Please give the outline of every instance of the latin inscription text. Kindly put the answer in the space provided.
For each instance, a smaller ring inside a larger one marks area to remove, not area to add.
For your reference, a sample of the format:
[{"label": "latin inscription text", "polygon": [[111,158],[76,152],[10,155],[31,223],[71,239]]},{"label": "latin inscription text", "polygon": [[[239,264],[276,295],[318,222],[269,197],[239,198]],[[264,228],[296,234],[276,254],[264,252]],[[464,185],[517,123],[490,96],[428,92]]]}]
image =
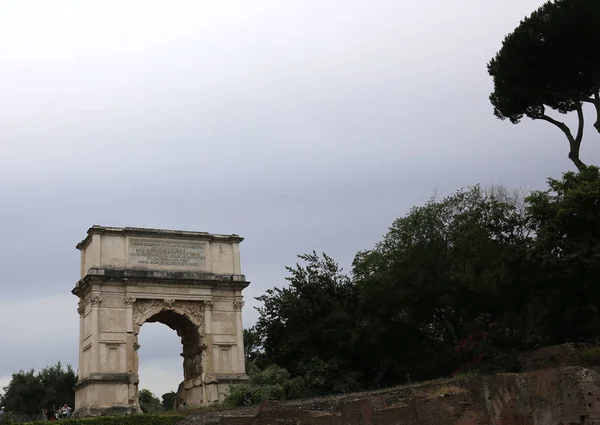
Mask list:
[{"label": "latin inscription text", "polygon": [[131,238],[129,241],[129,262],[134,265],[153,267],[159,267],[163,266],[170,267],[201,269],[205,269],[207,265],[207,242],[175,241],[148,240],[143,239]]}]

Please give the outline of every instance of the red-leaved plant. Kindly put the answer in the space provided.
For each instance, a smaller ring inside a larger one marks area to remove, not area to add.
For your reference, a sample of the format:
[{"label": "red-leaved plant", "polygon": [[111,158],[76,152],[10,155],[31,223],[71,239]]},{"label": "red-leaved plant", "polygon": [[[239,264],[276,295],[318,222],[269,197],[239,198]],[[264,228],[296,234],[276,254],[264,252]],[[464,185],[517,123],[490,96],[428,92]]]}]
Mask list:
[{"label": "red-leaved plant", "polygon": [[485,344],[488,340],[490,332],[500,323],[499,319],[493,317],[490,313],[482,314],[476,318],[476,325],[473,332],[466,337],[458,341],[455,347],[455,353],[459,360],[462,364],[453,373],[458,374],[470,371],[476,368],[486,357]]}]

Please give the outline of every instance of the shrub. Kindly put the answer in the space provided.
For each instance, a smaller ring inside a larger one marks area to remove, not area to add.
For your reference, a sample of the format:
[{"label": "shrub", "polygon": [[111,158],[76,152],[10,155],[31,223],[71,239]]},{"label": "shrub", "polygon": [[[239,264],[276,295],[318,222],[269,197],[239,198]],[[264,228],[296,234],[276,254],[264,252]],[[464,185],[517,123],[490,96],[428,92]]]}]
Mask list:
[{"label": "shrub", "polygon": [[305,397],[308,395],[308,391],[307,386],[305,381],[302,377],[298,376],[291,379],[284,384],[285,393],[287,399],[295,399]]},{"label": "shrub", "polygon": [[272,364],[262,371],[256,369],[249,371],[250,382],[245,384],[231,386],[225,402],[229,406],[240,406],[260,403],[265,400],[280,400],[298,398],[302,397],[306,395],[306,385],[304,379],[300,377],[291,378],[290,373],[285,369]]},{"label": "shrub", "polygon": [[329,359],[328,361],[324,361],[316,356],[308,360],[298,366],[299,373],[303,378],[307,389],[313,396],[324,395],[334,393],[345,393],[357,391],[362,389],[360,384],[361,378],[360,372],[353,371],[338,358]]},{"label": "shrub", "polygon": [[584,349],[581,354],[581,356],[585,364],[591,366],[596,366],[600,365],[600,347],[598,347],[594,348]]},{"label": "shrub", "polygon": [[159,399],[150,391],[146,389],[141,389],[138,394],[139,404],[141,409],[144,414],[159,414],[165,410],[161,403]]}]

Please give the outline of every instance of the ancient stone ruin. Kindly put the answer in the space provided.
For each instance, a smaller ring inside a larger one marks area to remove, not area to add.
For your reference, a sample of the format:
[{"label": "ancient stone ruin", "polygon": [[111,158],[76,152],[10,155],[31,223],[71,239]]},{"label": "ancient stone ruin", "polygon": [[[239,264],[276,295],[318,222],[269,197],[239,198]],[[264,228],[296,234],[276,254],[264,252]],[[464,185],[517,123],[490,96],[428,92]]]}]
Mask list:
[{"label": "ancient stone ruin", "polygon": [[[145,322],[161,322],[175,330],[181,339],[184,377],[178,391],[178,398],[191,406],[204,405],[223,400],[230,385],[248,379],[245,373],[242,325],[243,290],[249,283],[241,272],[239,245],[242,237],[195,232],[92,226],[86,238],[76,246],[81,252],[81,278],[72,292],[79,297],[80,331],[79,378],[76,388],[75,416],[85,416],[136,413],[140,411],[137,398],[138,384],[138,333]],[[521,355],[522,373],[452,378],[376,391],[285,402],[267,402],[262,405],[228,411],[192,414],[181,425],[292,425],[537,425],[600,424],[600,374],[582,364],[580,353],[571,345],[560,345]]]},{"label": "ancient stone ruin", "polygon": [[600,374],[581,365],[580,354],[571,344],[547,348],[523,355],[519,358],[523,367],[522,373],[470,377],[457,377],[376,391],[285,402],[265,402],[261,406],[214,414],[199,413],[188,418],[183,425],[208,424],[233,425],[423,425],[551,425],[600,424]]},{"label": "ancient stone ruin", "polygon": [[237,235],[222,235],[196,232],[92,226],[88,231],[88,236],[76,246],[81,252],[81,277],[72,292],[79,297],[80,334],[79,343],[79,374],[75,392],[75,415],[80,417],[107,414],[124,414],[140,412],[138,401],[138,336],[141,326],[147,322],[160,322],[175,330],[181,339],[184,379],[178,390],[178,399],[190,406],[204,405],[223,400],[230,384],[246,380],[243,341],[242,308],[244,304],[241,291],[250,284],[241,272],[239,244],[243,239]]}]

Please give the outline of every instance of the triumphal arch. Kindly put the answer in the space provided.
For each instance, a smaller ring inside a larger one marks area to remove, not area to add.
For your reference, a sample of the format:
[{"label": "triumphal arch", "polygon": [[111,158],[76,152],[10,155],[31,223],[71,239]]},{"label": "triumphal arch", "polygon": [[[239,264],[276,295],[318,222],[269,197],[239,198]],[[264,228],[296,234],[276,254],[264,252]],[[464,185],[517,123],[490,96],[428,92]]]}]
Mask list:
[{"label": "triumphal arch", "polygon": [[81,277],[72,292],[79,297],[80,334],[79,339],[79,374],[75,392],[75,412],[78,417],[106,414],[126,414],[139,412],[138,397],[138,334],[144,322],[160,322],[175,330],[181,339],[184,379],[178,390],[178,401],[193,406],[209,404],[223,399],[230,384],[246,381],[243,341],[242,310],[242,291],[249,283],[241,272],[239,244],[243,239],[237,235],[224,235],[199,232],[93,226],[88,231],[87,237],[76,246],[81,252]]}]

